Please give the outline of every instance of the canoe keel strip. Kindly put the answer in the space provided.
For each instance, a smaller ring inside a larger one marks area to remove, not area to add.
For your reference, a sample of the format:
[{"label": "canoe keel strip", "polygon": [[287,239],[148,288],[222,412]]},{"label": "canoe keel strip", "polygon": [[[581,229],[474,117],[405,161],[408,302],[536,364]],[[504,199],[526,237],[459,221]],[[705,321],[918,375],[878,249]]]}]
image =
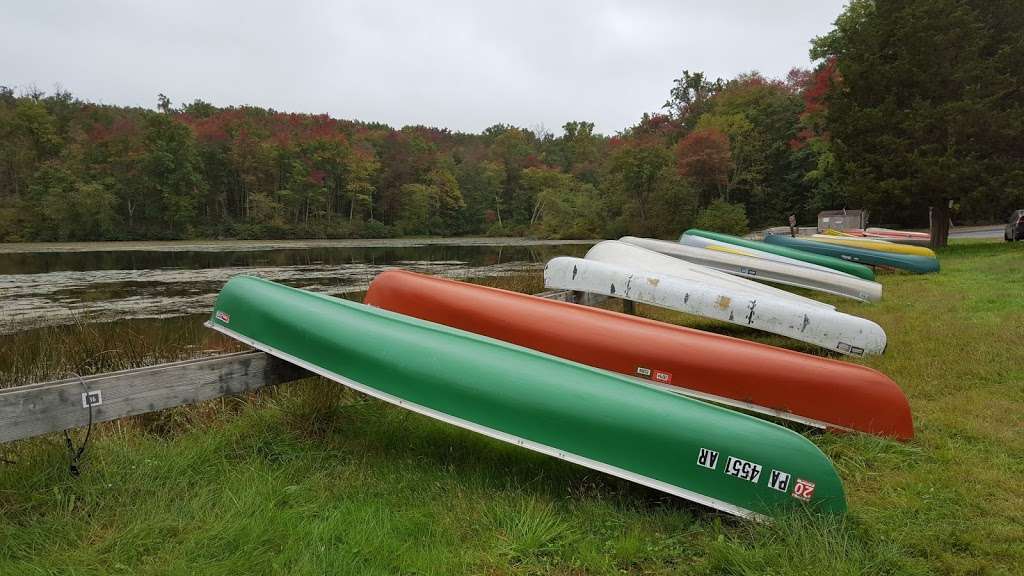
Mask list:
[{"label": "canoe keel strip", "polygon": [[259,349],[375,397],[435,419],[655,488],[732,514],[761,519],[783,509],[806,505],[823,512],[844,513],[846,506],[841,482],[827,457],[807,439],[785,428],[616,375],[499,341],[376,308],[287,287],[252,277],[235,277],[220,292],[208,326]]},{"label": "canoe keel strip", "polygon": [[401,270],[392,270],[379,273],[370,285],[364,300],[367,304],[516,344],[580,363],[656,383],[674,392],[822,428],[853,430],[905,440],[913,437],[912,417],[907,399],[897,384],[883,374],[868,367],[620,313]]},{"label": "canoe keel strip", "polygon": [[886,336],[881,327],[871,321],[832,310],[805,306],[771,297],[740,291],[732,291],[731,287],[692,281],[687,279],[625,268],[595,261],[569,257],[555,257],[545,266],[545,287],[592,292],[653,305],[745,326],[789,337],[849,355],[881,354],[885,350]]}]

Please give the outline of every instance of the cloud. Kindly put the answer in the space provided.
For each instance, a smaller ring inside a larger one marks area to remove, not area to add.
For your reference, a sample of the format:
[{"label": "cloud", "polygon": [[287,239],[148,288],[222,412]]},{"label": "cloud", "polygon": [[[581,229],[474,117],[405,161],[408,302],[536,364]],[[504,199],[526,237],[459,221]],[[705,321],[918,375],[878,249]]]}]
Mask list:
[{"label": "cloud", "polygon": [[51,89],[56,83],[85,99],[112,104],[154,107],[157,93],[166,93],[176,104],[199,98],[221,106],[247,104],[393,124],[426,124],[473,132],[499,122],[555,130],[568,120],[593,120],[601,132],[612,133],[635,123],[642,113],[658,110],[682,69],[702,70],[712,77],[728,77],[754,69],[779,77],[795,66],[808,66],[809,39],[826,32],[842,8],[842,1],[601,2],[481,2],[459,1],[411,2],[382,1],[368,2],[150,2],[104,1],[85,3],[39,1],[8,4],[0,28],[5,41],[0,53],[0,85]]}]

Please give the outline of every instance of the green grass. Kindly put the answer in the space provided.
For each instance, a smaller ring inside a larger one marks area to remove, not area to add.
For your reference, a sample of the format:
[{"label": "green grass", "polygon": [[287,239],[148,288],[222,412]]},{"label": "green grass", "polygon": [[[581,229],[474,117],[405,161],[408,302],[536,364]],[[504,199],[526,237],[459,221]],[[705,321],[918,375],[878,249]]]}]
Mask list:
[{"label": "green grass", "polygon": [[[883,274],[884,301],[873,305],[831,300],[843,310],[876,320],[887,330],[890,344],[885,356],[863,361],[887,373],[905,388],[914,411],[917,439],[905,444],[859,435],[807,434],[835,461],[847,488],[850,513],[841,519],[794,515],[764,526],[741,521],[663,494],[415,415],[315,379],[249,395],[102,425],[88,451],[82,477],[70,478],[59,435],[7,446],[2,456],[17,463],[0,465],[0,574],[743,574],[923,574],[1020,574],[1024,554],[1024,246],[975,242],[952,245],[940,255],[943,269],[939,275]],[[0,370],[21,366],[18,378],[0,371],[0,379],[11,383],[52,370],[56,374],[106,349],[126,365],[146,361],[145,353],[131,354],[123,326],[93,337],[82,336],[80,355],[64,357],[81,333],[37,333],[4,337],[6,346],[37,357],[15,360],[10,351],[0,351]],[[181,326],[163,333],[154,325],[130,324],[139,351],[152,344],[165,356],[178,357],[224,345],[183,321]],[[641,314],[783,345],[794,342],[641,306]],[[502,286],[537,292],[538,278],[501,280]],[[121,363],[92,361],[99,372]]]}]

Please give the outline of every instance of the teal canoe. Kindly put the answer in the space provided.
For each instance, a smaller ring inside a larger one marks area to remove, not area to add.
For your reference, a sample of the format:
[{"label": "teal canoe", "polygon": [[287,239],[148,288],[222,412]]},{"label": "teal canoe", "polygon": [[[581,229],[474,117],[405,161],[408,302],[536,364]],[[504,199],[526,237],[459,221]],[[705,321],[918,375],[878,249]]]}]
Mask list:
[{"label": "teal canoe", "polygon": [[805,505],[824,513],[842,513],[847,509],[842,484],[829,459],[811,441],[788,429],[625,377],[493,339],[373,307],[295,289],[244,275],[230,280],[219,294],[208,326],[249,345],[369,395],[438,420],[682,497],[732,514],[762,519],[784,510]]},{"label": "teal canoe", "polygon": [[741,238],[736,236],[697,229],[688,229],[683,235],[698,236],[717,241],[767,252],[822,266],[868,280],[874,281],[875,277],[874,271],[869,267],[832,256],[813,253],[773,244]]},{"label": "teal canoe", "polygon": [[936,272],[940,271],[938,259],[927,256],[893,253],[848,246],[801,239],[783,235],[774,235],[768,234],[765,239],[766,244],[779,247],[786,247],[817,254],[869,265],[883,266],[900,269],[919,274]]}]

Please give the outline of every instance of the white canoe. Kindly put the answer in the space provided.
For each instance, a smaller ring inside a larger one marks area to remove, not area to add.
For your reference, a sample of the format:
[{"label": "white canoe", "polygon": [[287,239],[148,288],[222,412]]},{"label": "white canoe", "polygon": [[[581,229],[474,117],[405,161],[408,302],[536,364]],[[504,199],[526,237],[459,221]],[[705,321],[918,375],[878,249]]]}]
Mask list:
[{"label": "white canoe", "polygon": [[856,276],[820,265],[791,258],[773,253],[727,243],[700,236],[683,234],[678,242],[682,245],[706,249],[718,252],[724,252],[778,262],[834,274],[856,278]]},{"label": "white canoe", "polygon": [[569,257],[557,257],[547,263],[544,273],[546,288],[579,291],[606,295],[724,321],[789,337],[848,355],[880,354],[885,350],[886,336],[881,327],[871,321],[826,308],[809,306],[765,295],[756,295],[736,289],[732,286],[632,269],[598,261]]},{"label": "white canoe", "polygon": [[621,242],[637,246],[689,262],[741,277],[809,289],[863,301],[879,301],[882,293],[881,284],[845,274],[838,274],[791,264],[728,252],[695,247],[667,241],[627,236],[620,239]]},{"label": "white canoe", "polygon": [[834,309],[834,306],[773,287],[741,278],[700,265],[688,262],[650,250],[619,241],[609,240],[597,243],[587,253],[584,258],[635,270],[639,270],[683,278],[698,282],[728,286],[733,290],[748,293],[753,296],[764,295],[810,307]]}]

